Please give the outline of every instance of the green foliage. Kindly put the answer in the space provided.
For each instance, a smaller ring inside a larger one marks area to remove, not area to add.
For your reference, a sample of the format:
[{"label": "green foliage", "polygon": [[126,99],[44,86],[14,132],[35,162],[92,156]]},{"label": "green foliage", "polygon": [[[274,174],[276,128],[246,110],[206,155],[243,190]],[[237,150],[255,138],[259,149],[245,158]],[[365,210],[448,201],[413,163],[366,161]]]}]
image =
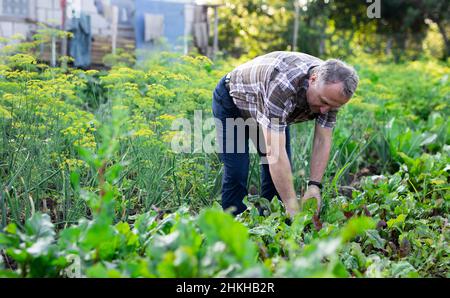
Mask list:
[{"label": "green foliage", "polygon": [[255,0],[247,1],[243,1],[231,0],[226,3],[225,9],[219,9],[219,18],[227,21],[219,23],[219,42],[223,51],[230,55],[237,57],[244,55],[252,57],[268,52],[276,50],[283,50],[287,49],[292,40],[286,31],[292,26],[293,14],[292,6],[287,3],[291,1],[274,1],[276,0],[260,1]]},{"label": "green foliage", "polygon": [[[0,67],[0,116],[0,166],[0,211],[2,231],[0,235],[0,275],[31,277],[264,277],[278,276],[299,277],[388,277],[447,276],[449,269],[449,192],[448,95],[448,66],[431,61],[414,62],[402,65],[380,64],[365,56],[354,62],[362,79],[357,94],[339,114],[330,163],[326,173],[320,214],[316,213],[316,200],[309,200],[292,220],[287,217],[283,206],[278,199],[268,201],[254,194],[246,199],[249,210],[235,218],[217,208],[222,168],[216,154],[195,153],[174,154],[169,147],[174,134],[170,129],[173,120],[180,116],[192,117],[195,109],[203,110],[205,119],[210,114],[211,94],[216,83],[237,61],[233,60],[212,62],[204,57],[163,53],[133,68],[118,64],[108,71],[80,70],[47,67],[39,64],[32,54],[17,53],[7,57]],[[293,164],[299,169],[294,176],[297,187],[305,185],[312,137],[310,123],[293,126]],[[252,162],[250,184],[258,185],[258,162]],[[255,206],[263,209],[263,217]]]},{"label": "green foliage", "polygon": [[[341,1],[319,1],[309,0],[300,2],[303,6],[299,8],[296,50],[320,57],[357,57],[363,53],[400,62],[424,57],[424,47],[428,48],[425,52],[446,62],[450,50],[448,34],[449,6],[446,1],[432,0],[420,0],[412,2],[407,0],[379,1],[370,2],[357,0]],[[219,9],[219,18],[224,21],[219,23],[219,42],[221,50],[228,55],[252,57],[276,50],[293,50],[293,40],[295,21],[295,12],[294,3],[299,1],[289,0],[241,1],[226,1],[224,9]],[[427,33],[434,33],[436,41],[424,43]],[[373,11],[373,6],[378,4],[377,10],[380,14],[379,18],[368,17]],[[436,49],[438,43],[442,49]]]}]

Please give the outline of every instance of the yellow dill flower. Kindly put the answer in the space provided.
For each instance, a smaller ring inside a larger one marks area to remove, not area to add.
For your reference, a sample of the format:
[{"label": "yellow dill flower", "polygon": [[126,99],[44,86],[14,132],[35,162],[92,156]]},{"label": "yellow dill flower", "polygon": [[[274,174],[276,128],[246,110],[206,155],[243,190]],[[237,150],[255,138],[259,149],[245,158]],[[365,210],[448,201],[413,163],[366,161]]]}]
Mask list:
[{"label": "yellow dill flower", "polygon": [[12,100],[14,97],[14,95],[10,93],[5,93],[3,96],[4,99],[8,100]]},{"label": "yellow dill flower", "polygon": [[12,117],[11,113],[3,107],[0,104],[0,118],[2,118],[11,119]]},{"label": "yellow dill flower", "polygon": [[154,133],[151,129],[147,128],[140,128],[140,129],[134,132],[133,135],[135,137],[149,137],[153,135],[154,135]]},{"label": "yellow dill flower", "polygon": [[176,116],[168,114],[163,114],[159,116],[158,115],[157,119],[162,120],[172,121],[176,119]]},{"label": "yellow dill flower", "polygon": [[94,136],[90,134],[89,134],[81,136],[81,139],[79,139],[73,142],[73,145],[83,147],[83,148],[94,149],[96,148],[96,144]]},{"label": "yellow dill flower", "polygon": [[62,162],[60,166],[63,170],[67,164],[70,170],[87,166],[85,162],[82,160],[71,158],[73,159],[66,159]]},{"label": "yellow dill flower", "polygon": [[96,74],[99,72],[96,70],[88,70],[85,72],[87,75],[91,75],[91,76]]},{"label": "yellow dill flower", "polygon": [[119,111],[128,110],[129,108],[128,106],[124,105],[114,105],[112,108],[113,111]]},{"label": "yellow dill flower", "polygon": [[167,143],[171,143],[173,138],[177,136],[178,132],[176,131],[166,131],[168,132],[164,132],[162,137],[162,141]]}]

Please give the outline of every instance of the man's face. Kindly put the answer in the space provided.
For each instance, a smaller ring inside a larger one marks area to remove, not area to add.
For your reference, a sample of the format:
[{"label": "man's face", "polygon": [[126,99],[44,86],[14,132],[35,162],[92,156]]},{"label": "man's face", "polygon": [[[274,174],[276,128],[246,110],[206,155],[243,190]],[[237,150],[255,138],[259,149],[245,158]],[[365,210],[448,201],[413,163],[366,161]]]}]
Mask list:
[{"label": "man's face", "polygon": [[342,95],[342,83],[328,84],[324,84],[320,82],[314,73],[309,79],[309,86],[306,93],[307,101],[309,105],[312,112],[324,114],[331,110],[336,110],[349,101],[349,99]]}]

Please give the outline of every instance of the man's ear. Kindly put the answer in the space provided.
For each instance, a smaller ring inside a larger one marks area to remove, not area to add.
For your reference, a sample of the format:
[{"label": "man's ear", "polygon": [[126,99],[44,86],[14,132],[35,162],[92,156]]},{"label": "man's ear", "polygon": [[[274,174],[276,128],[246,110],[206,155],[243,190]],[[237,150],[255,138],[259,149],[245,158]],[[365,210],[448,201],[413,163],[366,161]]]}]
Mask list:
[{"label": "man's ear", "polygon": [[311,76],[309,78],[309,83],[312,83],[316,81],[317,79],[317,74],[313,73],[315,74],[311,74]]}]

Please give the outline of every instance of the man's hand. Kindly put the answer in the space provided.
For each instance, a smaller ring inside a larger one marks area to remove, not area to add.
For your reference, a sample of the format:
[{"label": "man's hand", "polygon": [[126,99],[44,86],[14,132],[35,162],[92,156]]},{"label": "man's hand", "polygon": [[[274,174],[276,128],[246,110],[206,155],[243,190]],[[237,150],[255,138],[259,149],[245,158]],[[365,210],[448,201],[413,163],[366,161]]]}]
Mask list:
[{"label": "man's hand", "polygon": [[285,203],[286,212],[287,212],[289,216],[293,218],[300,210],[300,208],[298,202],[296,198],[294,198]]},{"label": "man's hand", "polygon": [[264,127],[262,127],[265,143],[267,161],[269,164],[269,170],[275,187],[279,194],[288,214],[292,217],[299,212],[299,206],[294,188],[291,166],[289,160],[285,146],[286,140],[285,132],[276,132]]},{"label": "man's hand", "polygon": [[317,212],[321,211],[320,210],[321,204],[321,193],[319,187],[318,187],[314,185],[310,185],[307,190],[303,196],[301,200],[301,205],[303,206],[308,199],[317,199]]},{"label": "man's hand", "polygon": [[[310,180],[317,181],[321,181],[327,165],[329,157],[329,153],[331,148],[332,129],[322,127],[316,123],[314,136],[313,147],[310,165]],[[320,211],[321,201],[321,193],[319,187],[314,185],[310,185],[301,200],[302,207],[308,199],[316,198],[318,211]]]}]

